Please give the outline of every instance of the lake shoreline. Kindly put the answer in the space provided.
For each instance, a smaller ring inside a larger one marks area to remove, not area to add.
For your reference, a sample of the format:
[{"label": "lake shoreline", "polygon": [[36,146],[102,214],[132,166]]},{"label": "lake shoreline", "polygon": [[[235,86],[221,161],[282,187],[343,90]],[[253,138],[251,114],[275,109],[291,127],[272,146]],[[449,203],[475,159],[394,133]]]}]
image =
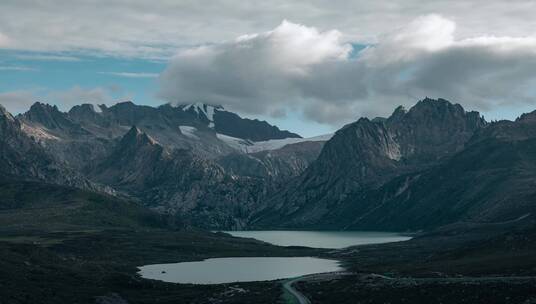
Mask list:
[{"label": "lake shoreline", "polygon": [[[185,261],[173,263],[143,265],[138,267],[138,273],[142,278],[182,284],[218,284],[244,282],[254,282],[280,280],[304,276],[342,271],[346,270],[344,259],[340,259],[317,255],[319,256],[291,257],[263,257],[259,256],[253,257],[229,257],[207,258],[200,261]],[[213,234],[217,235],[222,234],[249,240],[261,241],[267,244],[289,248],[301,247],[306,248],[329,250],[339,250],[353,246],[390,243],[410,240],[411,238],[396,233],[361,231],[342,231],[338,232],[328,231],[270,231],[219,231]],[[317,245],[324,246],[329,243],[330,247],[313,247]],[[305,263],[302,268],[299,263]],[[249,272],[252,268],[255,271]]]},{"label": "lake shoreline", "polygon": [[205,259],[201,261],[146,265],[138,267],[138,273],[143,279],[157,280],[170,283],[202,285],[210,285],[240,283],[276,281],[322,273],[340,272],[345,270],[340,260],[332,258],[308,257],[224,257]]},{"label": "lake shoreline", "polygon": [[265,242],[273,245],[289,247],[293,246],[298,247],[304,247],[320,249],[341,249],[354,246],[387,243],[402,241],[408,241],[414,237],[396,232],[370,231],[335,231],[293,230],[243,230],[241,231],[219,231],[219,233],[224,233],[236,237],[247,238]]}]

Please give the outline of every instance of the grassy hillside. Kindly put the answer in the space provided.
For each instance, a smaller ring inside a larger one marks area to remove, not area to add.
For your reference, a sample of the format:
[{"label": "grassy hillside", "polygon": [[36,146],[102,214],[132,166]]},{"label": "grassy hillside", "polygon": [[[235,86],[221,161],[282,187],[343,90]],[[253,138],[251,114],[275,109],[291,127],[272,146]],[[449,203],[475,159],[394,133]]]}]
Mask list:
[{"label": "grassy hillside", "polygon": [[164,224],[160,216],[135,203],[105,195],[67,187],[28,181],[12,181],[0,180],[0,215],[1,231],[17,231],[36,230],[40,231],[75,230],[94,230],[116,228],[124,229],[128,228],[155,227],[160,227]]},{"label": "grassy hillside", "polygon": [[215,257],[244,256],[304,256],[318,254],[320,250],[278,247],[250,239],[236,238],[226,234],[192,230],[178,229],[160,216],[137,204],[113,197],[65,187],[34,182],[0,180],[0,286],[0,304],[53,303],[213,303],[213,299],[219,299],[220,303],[273,303],[279,300],[281,289],[277,282],[267,282],[206,286],[174,284],[142,279],[137,275],[137,266],[149,264],[199,260]]}]

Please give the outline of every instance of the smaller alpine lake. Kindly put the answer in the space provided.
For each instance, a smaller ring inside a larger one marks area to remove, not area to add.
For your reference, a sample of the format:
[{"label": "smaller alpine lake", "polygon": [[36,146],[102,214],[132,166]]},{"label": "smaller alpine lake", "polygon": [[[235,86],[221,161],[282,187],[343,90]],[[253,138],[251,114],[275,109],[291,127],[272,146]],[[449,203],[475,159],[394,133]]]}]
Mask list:
[{"label": "smaller alpine lake", "polygon": [[338,249],[356,245],[377,244],[404,241],[411,239],[411,237],[403,234],[390,232],[349,231],[222,231],[237,237],[252,238],[275,245],[282,246],[301,246],[315,248],[327,248]]}]

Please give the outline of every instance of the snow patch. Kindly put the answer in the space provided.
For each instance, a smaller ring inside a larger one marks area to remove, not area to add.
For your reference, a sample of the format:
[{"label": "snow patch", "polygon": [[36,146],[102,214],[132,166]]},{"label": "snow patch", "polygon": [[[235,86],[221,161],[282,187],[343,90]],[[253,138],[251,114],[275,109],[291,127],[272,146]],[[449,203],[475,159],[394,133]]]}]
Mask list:
[{"label": "snow patch", "polygon": [[262,151],[271,150],[276,150],[281,148],[287,145],[292,144],[303,142],[318,141],[328,141],[334,135],[331,133],[329,134],[307,138],[293,138],[277,139],[264,141],[254,142],[247,140],[236,138],[229,136],[221,134],[217,134],[217,137],[221,140],[225,142],[230,146],[235,149],[247,153],[254,153]]},{"label": "snow patch", "polygon": [[207,117],[209,121],[213,122],[214,121],[213,117],[214,117],[215,108],[212,106],[205,105],[205,109],[206,111],[204,113],[206,117]]},{"label": "snow patch", "polygon": [[277,139],[259,142],[255,142],[255,145],[251,148],[249,153],[253,153],[268,150],[274,150],[279,149],[287,145],[292,144],[303,142],[318,141],[328,141],[334,134],[326,134],[318,136],[307,138],[293,138]]},{"label": "snow patch", "polygon": [[194,133],[198,130],[194,127],[190,126],[179,126],[181,133],[187,137],[195,139],[199,139],[199,137]]},{"label": "snow patch", "polygon": [[184,106],[182,109],[183,111],[187,111],[191,109],[197,113],[199,115],[201,114],[205,116],[209,122],[209,128],[214,128],[214,115],[216,110],[221,110],[224,108],[220,106],[214,106],[201,103],[192,103],[194,104],[189,104]]},{"label": "snow patch", "polygon": [[101,109],[100,105],[91,104],[92,107],[94,112],[98,113],[102,113],[102,109]]},{"label": "snow patch", "polygon": [[237,138],[222,134],[216,133],[216,137],[220,140],[226,143],[227,145],[236,150],[241,151],[245,153],[249,153],[248,148],[255,144],[254,143],[254,142],[244,139]]},{"label": "snow patch", "polygon": [[393,160],[398,161],[400,160],[402,156],[401,154],[399,145],[396,143],[393,144],[389,145],[388,144],[386,153],[387,157]]}]

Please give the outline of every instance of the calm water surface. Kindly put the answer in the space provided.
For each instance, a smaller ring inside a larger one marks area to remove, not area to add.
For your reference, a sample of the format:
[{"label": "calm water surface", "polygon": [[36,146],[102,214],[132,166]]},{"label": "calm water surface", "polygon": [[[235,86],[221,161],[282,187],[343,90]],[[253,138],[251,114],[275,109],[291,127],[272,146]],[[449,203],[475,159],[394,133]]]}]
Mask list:
[{"label": "calm water surface", "polygon": [[188,262],[168,264],[156,264],[139,267],[139,272],[143,278],[159,280],[176,283],[209,284],[215,284],[237,282],[262,281],[296,277],[311,274],[344,270],[339,265],[339,261],[307,257],[241,257],[239,258],[217,258],[196,262]]},{"label": "calm water surface", "polygon": [[343,248],[355,245],[374,244],[404,241],[411,239],[411,237],[402,235],[398,233],[382,232],[343,231],[223,231],[237,237],[253,238],[276,245],[285,246],[302,246],[318,248]]}]

